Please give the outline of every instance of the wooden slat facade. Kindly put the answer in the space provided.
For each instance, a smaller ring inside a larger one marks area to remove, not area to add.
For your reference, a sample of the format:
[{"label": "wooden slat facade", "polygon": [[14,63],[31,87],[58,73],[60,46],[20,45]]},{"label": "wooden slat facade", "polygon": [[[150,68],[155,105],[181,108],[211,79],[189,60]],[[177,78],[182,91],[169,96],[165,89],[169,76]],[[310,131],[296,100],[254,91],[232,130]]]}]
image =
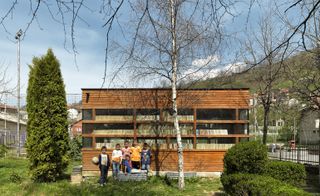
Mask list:
[{"label": "wooden slat facade", "polygon": [[[196,150],[198,151],[190,150],[186,150],[182,153],[184,153],[184,171],[211,172],[223,172],[223,158],[226,151],[224,150]],[[153,157],[151,161],[151,169],[154,171],[177,171],[178,159],[177,152],[173,150],[159,150],[159,152],[152,151]],[[98,166],[93,164],[91,161],[92,157],[99,155],[100,151],[98,150],[82,150],[83,162],[83,171],[97,171],[99,170]],[[111,155],[112,151],[108,149],[107,154]]]},{"label": "wooden slat facade", "polygon": [[[193,125],[193,133],[181,137],[183,138],[191,138],[193,142],[193,149],[184,150],[184,167],[185,171],[209,172],[221,172],[223,169],[223,157],[226,151],[225,149],[217,150],[209,150],[197,149],[197,138],[234,138],[234,143],[239,142],[240,138],[249,138],[248,134],[239,134],[235,130],[235,134],[227,135],[197,135],[196,131],[197,125],[204,124],[223,124],[244,125],[250,122],[247,120],[239,120],[239,109],[249,109],[249,89],[212,89],[182,90],[180,89],[177,96],[178,108],[188,108],[193,110],[193,120],[189,121],[179,121],[180,123]],[[92,120],[83,120],[83,124],[91,125],[98,123],[112,124],[113,123],[119,124],[132,123],[134,126],[133,134],[124,135],[116,134],[110,135],[87,133],[83,133],[82,137],[88,137],[92,138],[92,148],[85,148],[82,150],[83,158],[83,171],[98,171],[98,167],[91,162],[92,157],[99,155],[100,151],[95,148],[96,143],[95,139],[100,137],[115,138],[131,138],[135,140],[139,138],[151,138],[156,136],[148,135],[140,135],[137,131],[137,123],[147,124],[155,121],[142,121],[136,119],[136,111],[139,109],[160,109],[160,118],[159,122],[169,124],[173,122],[163,120],[162,113],[164,109],[171,108],[171,89],[82,89],[82,109],[88,109],[92,110]],[[151,167],[153,171],[177,171],[177,154],[176,150],[168,149],[161,149],[157,151],[153,151],[153,155]],[[124,121],[96,120],[96,109],[132,109],[134,114],[130,120]],[[235,109],[235,120],[197,120],[197,109]],[[163,139],[167,139],[167,141],[174,140],[175,135],[163,135],[158,137]],[[111,155],[111,149],[108,149],[108,154]]]},{"label": "wooden slat facade", "polygon": [[[82,103],[83,109],[90,108],[117,108],[167,108],[171,106],[170,97],[171,99],[171,93],[170,89],[110,89],[106,90],[94,89],[83,89],[82,98],[83,102]],[[178,90],[177,97],[178,107],[183,108],[217,108],[221,109],[224,108],[248,108],[249,102],[249,89],[234,89],[232,90]]]}]

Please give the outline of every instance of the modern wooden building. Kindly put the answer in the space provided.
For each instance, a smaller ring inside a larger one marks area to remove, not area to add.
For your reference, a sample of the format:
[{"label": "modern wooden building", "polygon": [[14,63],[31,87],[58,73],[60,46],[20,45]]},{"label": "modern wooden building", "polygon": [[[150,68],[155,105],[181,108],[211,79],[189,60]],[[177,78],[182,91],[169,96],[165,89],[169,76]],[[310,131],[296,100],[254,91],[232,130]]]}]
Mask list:
[{"label": "modern wooden building", "polygon": [[[135,140],[140,144],[147,142],[151,147],[153,156],[151,166],[153,171],[177,171],[177,151],[176,136],[173,128],[172,109],[171,111],[172,104],[170,100],[171,96],[171,89],[154,88],[144,89],[131,88],[133,89],[82,89],[83,124],[82,127],[83,147],[82,151],[83,155],[83,174],[94,171],[98,171],[98,167],[91,162],[92,157],[99,155],[101,146],[106,146],[109,154],[114,148],[116,143],[120,143],[122,147],[125,140],[131,142]],[[182,135],[182,140],[184,152],[184,171],[210,172],[220,172],[223,168],[223,157],[227,149],[242,140],[247,140],[249,136],[249,118],[248,114],[249,104],[249,89],[179,89],[177,95],[179,123]]]}]

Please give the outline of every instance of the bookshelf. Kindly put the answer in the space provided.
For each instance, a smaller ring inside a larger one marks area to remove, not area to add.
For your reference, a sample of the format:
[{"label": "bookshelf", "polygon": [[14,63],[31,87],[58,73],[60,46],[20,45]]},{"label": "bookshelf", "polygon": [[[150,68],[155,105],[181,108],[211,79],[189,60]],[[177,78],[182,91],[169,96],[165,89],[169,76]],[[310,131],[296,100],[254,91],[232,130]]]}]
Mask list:
[{"label": "bookshelf", "polygon": [[[177,149],[176,134],[174,130],[170,98],[170,89],[83,89],[83,106],[82,110],[83,118],[82,136],[83,140],[83,170],[98,170],[90,161],[90,157],[98,154],[101,147],[106,146],[110,153],[118,142],[122,147],[125,141],[128,141],[130,145],[135,140],[141,147],[144,143],[148,143],[152,151],[156,154],[154,158],[155,165],[151,166],[156,170],[175,170],[177,157],[176,153]],[[249,112],[249,93],[248,89],[222,89],[202,90],[197,89],[193,90],[178,90],[178,117],[183,149],[186,157],[186,168],[193,171],[195,167],[200,167],[196,170],[211,171],[221,171],[223,156],[227,149],[228,149],[240,141],[249,139]],[[197,163],[203,159],[209,164],[212,159],[211,165],[204,165]]]}]

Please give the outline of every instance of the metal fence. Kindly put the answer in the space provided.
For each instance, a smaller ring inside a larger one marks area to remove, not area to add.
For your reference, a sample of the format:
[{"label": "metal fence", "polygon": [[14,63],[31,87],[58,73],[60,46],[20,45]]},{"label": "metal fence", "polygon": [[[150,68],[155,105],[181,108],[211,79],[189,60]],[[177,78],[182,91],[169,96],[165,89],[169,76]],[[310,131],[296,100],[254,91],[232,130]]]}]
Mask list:
[{"label": "metal fence", "polygon": [[278,160],[289,161],[306,164],[317,165],[319,164],[319,156],[320,146],[318,145],[307,145],[305,146],[300,146],[292,148],[290,147],[281,147],[277,149],[273,152],[269,152],[269,158]]}]

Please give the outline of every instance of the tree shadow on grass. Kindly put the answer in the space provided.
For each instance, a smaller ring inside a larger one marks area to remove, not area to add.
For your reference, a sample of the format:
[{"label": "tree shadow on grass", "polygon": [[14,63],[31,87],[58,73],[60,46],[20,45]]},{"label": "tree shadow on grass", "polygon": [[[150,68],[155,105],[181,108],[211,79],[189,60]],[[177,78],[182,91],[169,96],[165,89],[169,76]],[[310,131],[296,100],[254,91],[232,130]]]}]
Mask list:
[{"label": "tree shadow on grass", "polygon": [[318,173],[319,175],[318,168],[313,166],[308,166],[306,167],[307,175],[306,182],[306,186],[302,187],[303,189],[304,190],[310,193],[319,193],[316,195],[320,195],[320,194],[319,178]]}]

